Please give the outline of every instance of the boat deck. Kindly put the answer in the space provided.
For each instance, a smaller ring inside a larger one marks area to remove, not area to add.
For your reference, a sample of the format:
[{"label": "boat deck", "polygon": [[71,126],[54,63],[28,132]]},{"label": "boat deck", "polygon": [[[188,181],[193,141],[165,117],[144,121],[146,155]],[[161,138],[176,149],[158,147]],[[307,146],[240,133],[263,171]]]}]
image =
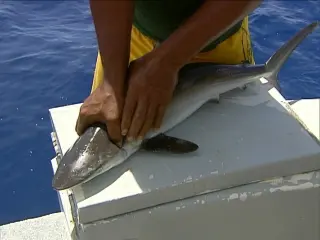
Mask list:
[{"label": "boat deck", "polygon": [[3,240],[67,240],[71,239],[68,232],[65,218],[64,213],[60,212],[40,217],[17,222],[1,226],[0,227],[0,239]]}]

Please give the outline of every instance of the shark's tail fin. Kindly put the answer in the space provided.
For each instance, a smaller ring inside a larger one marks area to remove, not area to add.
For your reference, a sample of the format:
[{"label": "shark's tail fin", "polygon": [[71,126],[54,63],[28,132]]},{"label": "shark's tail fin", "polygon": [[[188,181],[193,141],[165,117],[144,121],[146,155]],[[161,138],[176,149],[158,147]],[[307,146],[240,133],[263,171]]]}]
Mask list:
[{"label": "shark's tail fin", "polygon": [[318,21],[310,24],[301,30],[293,37],[279,49],[277,50],[275,54],[272,55],[265,65],[266,67],[266,71],[270,74],[267,78],[268,81],[272,83],[272,85],[280,91],[280,88],[277,77],[280,70],[283,65],[291,54],[300,43],[311,33],[312,33],[319,24],[319,22]]}]

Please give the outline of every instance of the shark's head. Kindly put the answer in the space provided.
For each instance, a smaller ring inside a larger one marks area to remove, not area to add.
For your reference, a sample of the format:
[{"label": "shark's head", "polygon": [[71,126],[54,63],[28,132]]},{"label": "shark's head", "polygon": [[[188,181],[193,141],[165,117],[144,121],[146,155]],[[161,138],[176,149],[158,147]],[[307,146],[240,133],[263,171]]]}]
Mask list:
[{"label": "shark's head", "polygon": [[73,187],[86,181],[103,166],[107,164],[112,165],[112,162],[120,150],[119,147],[109,140],[107,132],[103,129],[98,127],[89,127],[84,134],[80,136],[70,149],[65,153],[60,162],[53,178],[52,185],[54,189],[59,190],[67,189]]}]

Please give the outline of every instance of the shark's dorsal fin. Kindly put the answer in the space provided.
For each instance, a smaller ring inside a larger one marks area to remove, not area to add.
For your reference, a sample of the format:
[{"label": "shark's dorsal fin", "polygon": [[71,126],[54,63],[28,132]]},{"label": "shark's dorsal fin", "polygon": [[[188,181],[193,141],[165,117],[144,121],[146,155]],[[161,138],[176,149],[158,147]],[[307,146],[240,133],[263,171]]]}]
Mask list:
[{"label": "shark's dorsal fin", "polygon": [[188,153],[196,151],[198,149],[198,145],[190,141],[170,136],[168,136],[164,134],[160,134],[150,139],[146,139],[142,142],[141,147],[141,149],[152,152],[166,152],[178,154]]}]

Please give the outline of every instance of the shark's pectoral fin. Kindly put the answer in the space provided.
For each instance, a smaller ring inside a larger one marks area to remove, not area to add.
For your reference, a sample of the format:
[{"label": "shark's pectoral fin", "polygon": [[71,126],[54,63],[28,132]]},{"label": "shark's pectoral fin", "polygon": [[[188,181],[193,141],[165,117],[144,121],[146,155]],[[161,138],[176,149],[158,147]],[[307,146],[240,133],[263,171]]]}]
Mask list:
[{"label": "shark's pectoral fin", "polygon": [[188,153],[196,151],[198,149],[198,145],[192,142],[187,140],[181,139],[163,134],[160,134],[150,139],[146,139],[141,143],[141,148],[147,151],[156,152],[168,152],[178,154]]}]

